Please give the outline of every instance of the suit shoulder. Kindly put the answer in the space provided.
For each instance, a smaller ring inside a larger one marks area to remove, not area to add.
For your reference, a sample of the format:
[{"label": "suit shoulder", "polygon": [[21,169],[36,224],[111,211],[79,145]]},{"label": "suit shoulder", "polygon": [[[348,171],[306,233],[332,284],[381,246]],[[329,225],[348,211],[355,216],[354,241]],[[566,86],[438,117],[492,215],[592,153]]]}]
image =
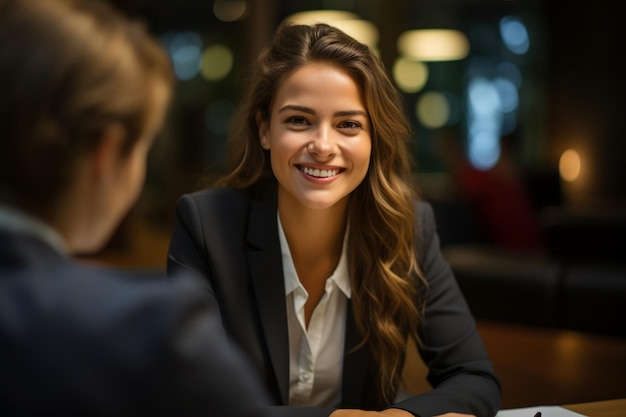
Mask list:
[{"label": "suit shoulder", "polygon": [[181,196],[177,204],[177,220],[185,225],[195,233],[201,232],[205,235],[218,236],[222,234],[235,234],[242,229],[247,222],[248,215],[252,204],[252,199],[244,192],[230,188],[216,188],[199,191]]},{"label": "suit shoulder", "polygon": [[168,280],[162,271],[151,271],[140,275],[133,271],[115,271],[68,262],[45,271],[25,270],[5,281],[2,286],[3,314],[9,311],[20,318],[20,326],[28,330],[34,339],[43,338],[52,333],[57,335],[58,343],[71,343],[76,333],[92,339],[106,340],[132,323],[140,329],[163,329],[162,337],[166,333],[165,324],[171,322],[172,318],[186,310],[196,308],[204,303],[199,283],[193,279]]},{"label": "suit shoulder", "polygon": [[183,195],[178,199],[177,207],[180,209],[192,207],[202,213],[203,217],[206,216],[207,212],[216,214],[226,212],[230,212],[233,214],[241,210],[247,211],[247,207],[251,205],[251,198],[245,192],[230,188],[211,188]]},{"label": "suit shoulder", "polygon": [[416,250],[418,255],[418,264],[423,265],[426,261],[427,254],[430,253],[433,248],[439,246],[435,216],[433,208],[431,204],[422,200],[414,200],[414,230]]},{"label": "suit shoulder", "polygon": [[107,303],[114,301],[119,311],[127,311],[140,310],[148,305],[153,305],[157,310],[170,309],[173,305],[183,301],[187,302],[197,298],[200,283],[195,277],[186,275],[173,280],[167,278],[164,269],[158,268],[150,269],[114,270],[74,264],[73,267],[64,272],[65,277],[60,279],[66,281],[63,285],[74,290],[72,294],[66,292],[68,303],[73,299],[93,299],[97,304],[92,304],[93,308],[102,308],[104,312],[108,311]]},{"label": "suit shoulder", "polygon": [[414,209],[414,217],[417,224],[416,224],[421,230],[435,228],[435,217],[433,208],[431,204],[426,201],[414,199],[413,203]]},{"label": "suit shoulder", "polygon": [[182,195],[178,200],[191,200],[198,204],[205,205],[228,204],[240,204],[250,200],[250,198],[244,191],[238,190],[228,187],[220,187],[216,188],[209,188]]}]

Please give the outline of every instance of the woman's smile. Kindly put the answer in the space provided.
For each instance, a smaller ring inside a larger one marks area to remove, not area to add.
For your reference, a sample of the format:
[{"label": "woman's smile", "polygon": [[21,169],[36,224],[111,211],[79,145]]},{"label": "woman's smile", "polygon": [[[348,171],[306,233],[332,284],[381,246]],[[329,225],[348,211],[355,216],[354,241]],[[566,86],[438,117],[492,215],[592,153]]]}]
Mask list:
[{"label": "woman's smile", "polygon": [[339,175],[345,169],[334,167],[319,167],[300,164],[296,164],[296,168],[305,175],[306,178],[319,179],[333,179]]}]

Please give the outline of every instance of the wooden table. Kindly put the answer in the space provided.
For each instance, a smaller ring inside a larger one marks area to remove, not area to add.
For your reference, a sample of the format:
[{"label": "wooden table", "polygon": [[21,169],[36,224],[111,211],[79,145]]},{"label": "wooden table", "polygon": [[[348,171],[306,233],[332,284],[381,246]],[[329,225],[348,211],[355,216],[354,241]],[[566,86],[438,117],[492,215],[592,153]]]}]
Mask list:
[{"label": "wooden table", "polygon": [[[515,408],[538,404],[549,405],[583,403],[608,400],[618,398],[626,398],[626,338],[615,338],[569,331],[497,324],[498,323],[479,322],[479,329],[502,385],[503,408]],[[626,417],[625,411],[619,417]]]},{"label": "wooden table", "polygon": [[[482,321],[477,324],[502,385],[502,409],[527,407],[534,405],[550,405],[573,404],[593,402],[626,397],[626,338],[613,338],[554,329],[536,328],[501,324]],[[412,347],[408,352],[405,370],[406,391],[411,394],[416,395],[431,389],[425,380],[427,370]],[[600,414],[597,416],[626,417],[626,412],[623,407],[620,414]]]},{"label": "wooden table", "polygon": [[562,407],[589,417],[622,417],[626,416],[626,399],[621,399],[613,400],[584,403],[565,405]]}]

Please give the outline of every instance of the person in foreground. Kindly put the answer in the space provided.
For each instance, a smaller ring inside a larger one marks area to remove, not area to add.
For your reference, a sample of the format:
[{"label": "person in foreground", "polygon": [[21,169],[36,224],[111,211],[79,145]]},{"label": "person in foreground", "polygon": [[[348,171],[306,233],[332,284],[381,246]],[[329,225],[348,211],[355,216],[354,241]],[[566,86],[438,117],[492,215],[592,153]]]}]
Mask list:
[{"label": "person in foreground", "polygon": [[101,247],[138,196],[144,177],[146,155],[163,117],[173,83],[169,59],[139,24],[130,22],[103,3],[85,0],[0,0],[0,203],[0,413],[4,416],[266,416],[268,400],[259,381],[245,366],[245,357],[233,350],[210,304],[198,289],[199,281],[187,276],[174,281],[163,276],[152,279],[91,267],[72,261],[71,253],[94,251]]},{"label": "person in foreground", "polygon": [[[223,327],[248,355],[272,397],[277,415],[302,416],[403,416],[470,415],[488,417],[495,415],[501,401],[499,384],[472,317],[450,269],[441,255],[431,207],[413,195],[407,145],[411,132],[398,94],[371,50],[333,27],[322,24],[312,26],[285,24],[278,28],[273,45],[261,54],[254,77],[241,106],[241,117],[231,139],[232,169],[217,187],[182,196],[177,205],[176,220],[168,255],[168,272],[193,271],[206,277],[206,297],[219,308]],[[409,337],[414,339],[427,366],[433,391],[396,402]]]}]

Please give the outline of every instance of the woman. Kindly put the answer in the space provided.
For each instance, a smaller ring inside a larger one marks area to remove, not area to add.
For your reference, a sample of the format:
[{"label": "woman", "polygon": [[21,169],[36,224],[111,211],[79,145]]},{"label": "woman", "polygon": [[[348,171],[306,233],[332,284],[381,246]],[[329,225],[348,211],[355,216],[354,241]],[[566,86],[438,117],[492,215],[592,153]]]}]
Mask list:
[{"label": "woman", "polygon": [[[425,203],[415,202],[410,182],[410,166],[406,144],[411,134],[398,95],[380,63],[368,48],[328,25],[305,26],[285,24],[278,29],[273,45],[260,56],[258,68],[242,105],[237,129],[232,136],[232,170],[221,182],[222,187],[183,196],[178,203],[175,226],[168,256],[168,271],[191,270],[207,278],[207,297],[219,307],[224,328],[248,354],[272,395],[280,415],[343,416],[384,415],[424,417],[452,413],[492,417],[499,407],[499,386],[473,320],[451,272],[439,253],[432,210]],[[415,340],[428,367],[434,391],[399,402],[393,402],[399,386],[408,338]]]},{"label": "woman", "polygon": [[[151,279],[117,271],[93,268],[72,261],[71,254],[99,250],[136,199],[143,183],[146,155],[161,124],[174,81],[168,56],[138,23],[131,23],[104,2],[84,0],[0,0],[0,213],[0,407],[3,416],[165,416],[180,415],[265,416],[265,396],[226,340],[211,308],[191,279],[167,280],[164,276]],[[247,402],[234,401],[244,394]]]}]

